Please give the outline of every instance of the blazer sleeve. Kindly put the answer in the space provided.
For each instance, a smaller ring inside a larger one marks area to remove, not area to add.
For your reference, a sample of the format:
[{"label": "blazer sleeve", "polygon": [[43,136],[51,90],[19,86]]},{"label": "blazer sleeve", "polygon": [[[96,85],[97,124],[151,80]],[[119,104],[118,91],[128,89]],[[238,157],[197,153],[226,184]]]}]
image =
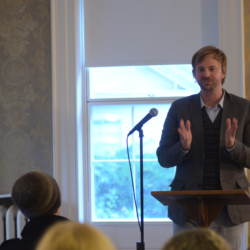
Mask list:
[{"label": "blazer sleeve", "polygon": [[179,164],[186,158],[189,153],[184,152],[181,146],[181,144],[179,140],[179,135],[177,129],[179,125],[179,120],[177,114],[177,109],[178,109],[175,103],[173,103],[168,113],[166,120],[165,120],[162,133],[159,146],[156,153],[157,153],[158,160],[161,166],[166,167],[171,167],[175,166]]},{"label": "blazer sleeve", "polygon": [[236,140],[234,148],[232,151],[227,152],[227,154],[230,160],[235,163],[238,167],[243,168],[250,168],[250,102],[247,100],[230,94],[228,99],[229,101],[226,108],[227,108],[228,112],[228,117],[236,117],[238,120],[238,130],[236,136]]},{"label": "blazer sleeve", "polygon": [[[228,152],[230,159],[235,162],[235,163],[241,167],[243,167],[250,168],[250,122],[248,122],[245,127],[243,135],[243,141],[237,140],[236,140],[234,149],[232,151]],[[250,117],[250,114],[249,115]]]}]

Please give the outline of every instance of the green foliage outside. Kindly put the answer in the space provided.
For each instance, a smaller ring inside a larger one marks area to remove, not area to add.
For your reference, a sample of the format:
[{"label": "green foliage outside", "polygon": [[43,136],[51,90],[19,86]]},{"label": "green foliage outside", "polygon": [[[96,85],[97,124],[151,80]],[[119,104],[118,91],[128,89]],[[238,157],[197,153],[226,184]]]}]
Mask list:
[{"label": "green foliage outside", "polygon": [[[135,208],[133,201],[132,188],[128,161],[124,160],[125,161],[97,161],[92,167],[94,170],[94,176],[95,214],[95,219],[136,219]],[[144,161],[144,214],[145,218],[167,218],[167,208],[151,196],[151,191],[164,190],[168,190],[176,168],[167,169],[160,167],[156,159],[153,161]],[[140,189],[139,174],[140,168],[138,160],[135,165],[135,179],[136,193],[138,208],[140,208]]]}]

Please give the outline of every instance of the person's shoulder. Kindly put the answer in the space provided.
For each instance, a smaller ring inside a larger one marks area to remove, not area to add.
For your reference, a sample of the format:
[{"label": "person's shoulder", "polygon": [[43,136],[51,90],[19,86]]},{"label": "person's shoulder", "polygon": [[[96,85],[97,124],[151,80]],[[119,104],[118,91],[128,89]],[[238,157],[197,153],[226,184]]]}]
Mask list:
[{"label": "person's shoulder", "polygon": [[178,105],[176,106],[180,105],[184,105],[189,103],[195,101],[199,100],[200,96],[199,94],[194,94],[189,96],[183,97],[178,99],[173,102],[173,105]]},{"label": "person's shoulder", "polygon": [[55,221],[60,221],[58,222],[62,221],[66,221],[69,220],[69,219],[63,216],[59,215],[53,215],[53,217]]},{"label": "person's shoulder", "polygon": [[250,106],[250,101],[244,98],[234,94],[226,92],[225,97],[229,100],[230,100],[231,103],[236,104],[246,105]]},{"label": "person's shoulder", "polygon": [[23,246],[23,242],[22,240],[17,238],[12,238],[14,239],[10,239],[3,242],[0,246],[0,250],[9,250],[20,249],[24,249],[22,248]]},{"label": "person's shoulder", "polygon": [[30,224],[32,225],[32,228],[35,227],[41,228],[43,226],[47,227],[45,226],[58,222],[68,220],[67,218],[62,216],[53,214],[48,214],[50,215],[44,215],[37,217],[31,219],[29,223]]}]

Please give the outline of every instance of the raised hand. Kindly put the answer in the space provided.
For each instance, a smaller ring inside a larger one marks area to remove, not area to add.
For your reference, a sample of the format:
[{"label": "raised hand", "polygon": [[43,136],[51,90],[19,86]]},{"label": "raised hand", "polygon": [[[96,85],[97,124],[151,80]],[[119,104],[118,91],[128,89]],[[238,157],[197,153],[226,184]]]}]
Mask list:
[{"label": "raised hand", "polygon": [[185,123],[183,119],[181,119],[179,124],[179,128],[177,130],[179,134],[180,138],[180,141],[183,148],[183,150],[187,151],[190,150],[192,141],[191,123],[188,119]]},{"label": "raised hand", "polygon": [[225,139],[225,147],[228,148],[232,148],[234,146],[235,142],[236,134],[238,127],[238,120],[235,118],[227,118],[226,121]]}]

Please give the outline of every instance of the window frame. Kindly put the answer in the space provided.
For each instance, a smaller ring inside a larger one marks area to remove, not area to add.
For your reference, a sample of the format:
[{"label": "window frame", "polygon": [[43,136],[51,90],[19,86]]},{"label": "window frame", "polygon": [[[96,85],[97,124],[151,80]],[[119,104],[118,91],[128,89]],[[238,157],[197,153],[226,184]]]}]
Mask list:
[{"label": "window frame", "polygon": [[[103,220],[92,220],[93,216],[93,207],[95,203],[95,197],[92,197],[92,182],[94,182],[93,177],[91,166],[91,148],[90,141],[91,143],[90,133],[91,119],[89,110],[90,110],[92,106],[101,105],[99,106],[106,105],[142,105],[144,104],[149,105],[166,104],[170,104],[176,100],[181,98],[184,96],[177,96],[155,97],[142,97],[134,98],[136,97],[128,98],[119,97],[117,98],[90,98],[90,81],[89,72],[88,68],[85,69],[86,89],[86,104],[87,110],[88,132],[87,136],[88,148],[88,154],[87,158],[88,160],[87,164],[88,168],[87,175],[87,179],[90,180],[88,191],[89,203],[87,214],[90,216],[89,220],[93,223],[98,223],[96,224],[105,223],[115,223],[120,222],[125,223],[123,222],[137,223],[136,217],[134,220],[121,220],[117,219]],[[150,222],[170,222],[169,218],[163,219],[165,218],[159,219],[146,219],[144,216],[144,220]],[[189,74],[192,74],[191,70]],[[137,205],[140,206],[140,204]],[[163,128],[163,123],[162,126]]]}]

